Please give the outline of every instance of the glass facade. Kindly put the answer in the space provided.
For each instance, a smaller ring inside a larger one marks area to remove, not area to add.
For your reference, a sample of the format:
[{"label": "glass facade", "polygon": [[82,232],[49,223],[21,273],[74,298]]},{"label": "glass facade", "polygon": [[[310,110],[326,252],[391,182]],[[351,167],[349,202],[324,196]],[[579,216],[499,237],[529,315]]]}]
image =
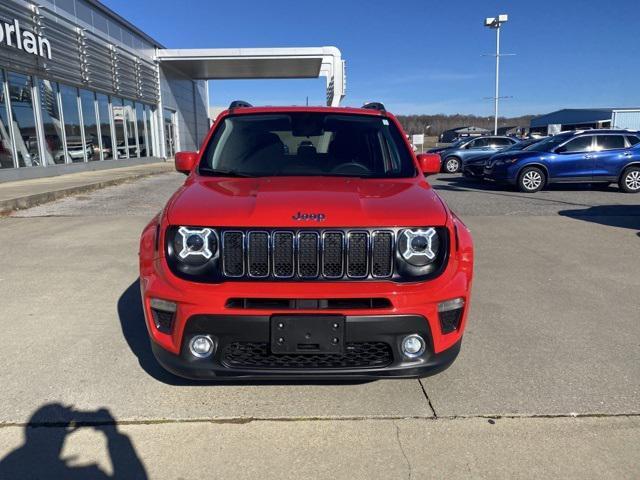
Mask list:
[{"label": "glass facade", "polygon": [[129,158],[128,151],[128,147],[123,100],[117,97],[112,97],[112,108],[114,127],[115,139],[115,154],[116,158]]},{"label": "glass facade", "polygon": [[149,150],[148,146],[149,144],[147,136],[146,125],[144,114],[144,105],[136,101],[135,108],[136,122],[138,134],[139,156],[143,157],[149,155]]},{"label": "glass facade", "polygon": [[153,153],[157,141],[152,119],[153,113],[151,108],[149,105],[145,105],[144,108],[145,120],[145,124],[146,130],[148,134],[148,147],[149,155]]},{"label": "glass facade", "polygon": [[33,99],[33,88],[31,76],[9,72],[7,74],[7,84],[9,92],[9,102],[13,128],[12,129],[12,136],[17,156],[17,162],[19,167],[26,167],[37,166],[41,164],[38,145]]},{"label": "glass facade", "polygon": [[11,168],[15,167],[13,149],[13,143],[11,139],[11,130],[7,107],[4,85],[5,85],[4,72],[0,70],[0,98],[0,168]]},{"label": "glass facade", "polygon": [[163,121],[165,133],[165,145],[166,153],[168,157],[173,157],[176,151],[175,138],[175,125],[174,118],[175,112],[165,108],[163,112]]},{"label": "glass facade", "polygon": [[86,90],[80,90],[80,98],[85,140],[88,161],[100,160],[100,149],[98,125],[97,121],[95,101],[95,95],[93,92]]},{"label": "glass facade", "polygon": [[46,80],[41,79],[38,83],[38,90],[40,102],[40,108],[43,127],[44,141],[44,159],[47,165],[65,163],[63,131],[63,126],[57,99],[57,94],[58,88],[56,83]]},{"label": "glass facade", "polygon": [[59,89],[61,98],[64,124],[66,152],[67,163],[71,162],[76,163],[85,161],[86,147],[82,139],[83,135],[80,119],[78,99],[78,89],[76,88],[61,84]]},{"label": "glass facade", "polygon": [[153,143],[158,136],[153,130],[155,109],[150,105],[56,82],[0,69],[0,169],[43,166],[149,156],[154,153]]},{"label": "glass facade", "polygon": [[109,160],[114,159],[114,155],[115,153],[112,129],[111,116],[108,96],[104,94],[98,93],[97,98],[98,111],[100,128],[101,152],[101,160]]},{"label": "glass facade", "polygon": [[129,158],[134,158],[139,156],[138,140],[137,123],[136,125],[134,104],[132,101],[126,100],[124,102],[124,110],[126,127]]}]

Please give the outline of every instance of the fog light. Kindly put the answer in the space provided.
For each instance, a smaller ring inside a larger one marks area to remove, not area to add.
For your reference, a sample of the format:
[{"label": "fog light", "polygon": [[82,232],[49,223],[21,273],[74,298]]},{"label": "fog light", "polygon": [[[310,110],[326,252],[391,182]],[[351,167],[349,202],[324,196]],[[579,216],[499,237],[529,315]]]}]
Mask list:
[{"label": "fog light", "polygon": [[421,335],[413,334],[406,337],[402,340],[402,352],[404,356],[410,358],[414,358],[418,357],[424,353],[425,349],[425,342]]},{"label": "fog light", "polygon": [[461,321],[463,309],[465,303],[464,298],[461,297],[443,302],[442,301],[438,306],[439,317],[442,333],[450,333],[458,329]]},{"label": "fog light", "polygon": [[210,356],[213,352],[214,347],[214,343],[212,339],[208,336],[202,335],[197,335],[192,338],[189,343],[189,347],[191,354],[199,358],[205,358]]}]

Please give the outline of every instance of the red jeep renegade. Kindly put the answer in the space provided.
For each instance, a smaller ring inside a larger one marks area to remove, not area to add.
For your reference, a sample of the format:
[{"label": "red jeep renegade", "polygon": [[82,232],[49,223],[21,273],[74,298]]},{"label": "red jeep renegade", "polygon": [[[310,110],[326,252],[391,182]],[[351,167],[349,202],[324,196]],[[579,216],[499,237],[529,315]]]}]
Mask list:
[{"label": "red jeep renegade", "polygon": [[414,155],[397,120],[377,102],[360,108],[290,107],[253,107],[245,102],[235,102],[217,118],[199,152],[181,152],[176,155],[176,169],[189,177],[142,233],[140,249],[140,280],[146,322],[156,359],[170,372],[193,379],[216,379],[236,377],[326,378],[417,377],[432,374],[449,366],[458,355],[469,306],[473,264],[473,245],[468,229],[427,183],[425,175],[439,172],[440,160],[436,154]]}]

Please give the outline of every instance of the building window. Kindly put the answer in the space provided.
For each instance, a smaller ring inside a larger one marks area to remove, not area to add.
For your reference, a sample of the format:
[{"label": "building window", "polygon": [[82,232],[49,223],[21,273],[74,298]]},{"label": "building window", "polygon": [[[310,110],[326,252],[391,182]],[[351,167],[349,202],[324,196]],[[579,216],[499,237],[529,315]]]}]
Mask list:
[{"label": "building window", "polygon": [[146,128],[148,133],[149,147],[149,155],[153,155],[158,156],[157,147],[156,131],[154,128],[154,121],[153,119],[154,111],[151,106],[147,105],[145,106]]},{"label": "building window", "polygon": [[115,133],[116,158],[129,158],[127,140],[125,118],[123,103],[122,99],[117,97],[112,97],[112,106],[113,118]]},{"label": "building window", "polygon": [[0,69],[0,168],[14,168],[13,145],[11,139],[11,134],[10,123],[8,118],[7,105],[5,97],[4,80],[4,72]]},{"label": "building window", "polygon": [[100,145],[98,131],[98,127],[96,115],[95,99],[95,95],[93,92],[85,90],[80,90],[80,96],[82,111],[82,115],[87,155],[88,161],[100,160]]},{"label": "building window", "polygon": [[139,150],[139,157],[145,157],[150,155],[149,150],[148,134],[147,134],[144,116],[144,105],[138,102],[136,102],[135,106],[137,130],[138,134]]},{"label": "building window", "polygon": [[34,109],[32,97],[32,80],[30,76],[9,72],[7,75],[8,81],[10,106],[13,120],[12,137],[14,139],[19,167],[40,165],[40,160],[38,152],[38,142],[34,114]]},{"label": "building window", "polygon": [[133,102],[129,100],[124,100],[124,109],[128,146],[129,158],[134,158],[139,156],[138,137],[134,106]]},{"label": "building window", "polygon": [[44,136],[44,159],[47,165],[58,164],[65,163],[64,145],[63,140],[62,123],[57,98],[57,84],[51,81],[40,79],[38,82],[38,90],[39,94],[41,115],[42,119]]},{"label": "building window", "polygon": [[85,161],[86,147],[82,139],[82,127],[80,122],[78,98],[78,92],[77,88],[64,85],[59,85],[60,89],[64,126],[66,146],[67,162],[72,162],[76,163]]},{"label": "building window", "polygon": [[109,97],[104,94],[97,94],[98,114],[100,123],[101,157],[104,160],[109,160],[114,158],[114,154],[111,125],[111,117],[109,109]]},{"label": "building window", "polygon": [[166,156],[169,158],[174,157],[176,150],[175,120],[174,122],[175,112],[168,109],[164,109],[163,116],[164,121],[165,139],[165,146]]}]

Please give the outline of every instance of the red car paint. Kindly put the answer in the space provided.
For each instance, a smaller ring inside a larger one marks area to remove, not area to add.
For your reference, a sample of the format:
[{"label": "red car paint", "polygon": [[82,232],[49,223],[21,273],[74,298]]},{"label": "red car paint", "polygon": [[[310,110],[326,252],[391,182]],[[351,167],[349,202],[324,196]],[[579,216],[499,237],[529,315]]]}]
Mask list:
[{"label": "red car paint", "polygon": [[[333,178],[293,177],[231,178],[200,176],[193,167],[184,184],[173,195],[163,210],[143,229],[140,245],[140,283],[147,328],[153,344],[174,355],[182,353],[185,327],[194,315],[223,315],[229,317],[246,315],[247,311],[226,306],[228,298],[248,296],[262,298],[338,298],[383,297],[391,300],[390,308],[374,310],[376,315],[420,315],[428,322],[432,337],[432,353],[439,354],[461,341],[469,308],[473,268],[473,247],[470,232],[458,217],[453,214],[420,172],[413,178],[389,179]],[[301,228],[300,222],[293,219],[297,212],[315,212],[320,204],[325,217],[321,224],[303,225],[325,229],[333,227],[402,227],[445,226],[450,233],[449,256],[445,269],[435,278],[425,281],[398,283],[390,280],[368,281],[351,281],[241,282],[227,281],[215,284],[188,281],[174,275],[167,264],[164,237],[168,226],[263,227]],[[203,152],[217,126],[229,115],[286,112],[332,112],[343,114],[383,116],[403,131],[394,116],[389,113],[364,109],[312,107],[263,107],[257,108],[240,108],[220,114],[198,152]],[[450,333],[442,333],[438,318],[438,302],[460,297],[466,301],[458,329]],[[172,333],[159,332],[152,320],[150,298],[166,299],[178,305]],[[296,310],[295,315],[340,313],[355,316],[372,314],[369,309],[343,311]],[[199,163],[201,153],[181,157],[178,168]],[[403,138],[418,170],[430,162],[428,158],[417,159],[403,133]],[[252,315],[292,314],[292,311],[251,310]]]}]

